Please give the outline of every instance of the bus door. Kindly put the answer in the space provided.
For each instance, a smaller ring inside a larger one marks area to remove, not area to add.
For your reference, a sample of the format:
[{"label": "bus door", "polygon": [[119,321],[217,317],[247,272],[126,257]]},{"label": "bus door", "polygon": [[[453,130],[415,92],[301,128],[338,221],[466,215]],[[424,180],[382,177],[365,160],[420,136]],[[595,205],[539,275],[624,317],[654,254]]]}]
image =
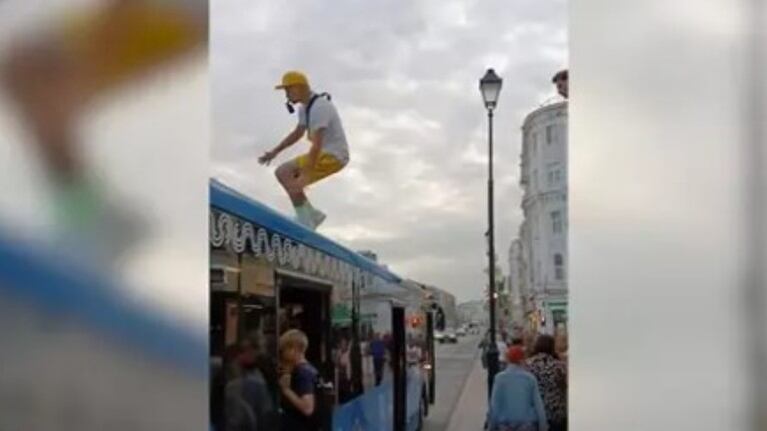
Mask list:
[{"label": "bus door", "polygon": [[290,329],[298,329],[305,333],[309,342],[305,358],[319,371],[320,379],[321,399],[315,402],[318,409],[318,414],[329,431],[332,418],[332,410],[335,403],[335,391],[332,383],[335,379],[335,367],[332,359],[331,342],[331,295],[332,289],[330,285],[290,275],[277,274],[277,284],[279,288],[279,333],[281,334]]},{"label": "bus door", "polygon": [[406,426],[406,407],[407,373],[406,350],[405,309],[400,306],[392,306],[392,333],[391,360],[393,377],[394,399],[393,413],[394,415],[394,431],[404,431]]}]

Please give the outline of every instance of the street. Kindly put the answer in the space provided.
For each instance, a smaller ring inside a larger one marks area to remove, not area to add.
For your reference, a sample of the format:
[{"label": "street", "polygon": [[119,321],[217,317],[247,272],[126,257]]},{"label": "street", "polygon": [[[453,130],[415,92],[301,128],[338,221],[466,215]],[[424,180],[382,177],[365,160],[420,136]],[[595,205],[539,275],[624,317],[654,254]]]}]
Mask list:
[{"label": "street", "polygon": [[423,431],[443,431],[447,429],[450,420],[463,389],[465,383],[479,352],[478,345],[481,338],[478,334],[459,337],[457,344],[436,344],[436,397],[435,404],[430,407],[429,414],[424,425]]}]

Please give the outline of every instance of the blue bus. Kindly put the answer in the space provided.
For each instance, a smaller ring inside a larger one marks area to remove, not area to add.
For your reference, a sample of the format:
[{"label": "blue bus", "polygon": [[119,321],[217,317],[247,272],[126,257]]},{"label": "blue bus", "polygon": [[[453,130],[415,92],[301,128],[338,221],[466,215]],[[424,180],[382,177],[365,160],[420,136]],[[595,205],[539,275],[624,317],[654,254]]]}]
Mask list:
[{"label": "blue bus", "polygon": [[[378,430],[411,431],[420,429],[434,399],[434,371],[433,313],[426,289],[419,283],[400,277],[374,261],[298,224],[264,205],[215,180],[210,181],[210,346],[211,364],[228,371],[227,349],[245,338],[258,341],[265,354],[277,363],[277,339],[286,329],[299,328],[308,335],[307,359],[319,370],[322,386],[323,429],[337,431]],[[215,425],[225,420],[225,407],[211,404],[211,418]],[[211,399],[221,399],[222,379],[211,386]],[[274,401],[279,405],[279,390],[273,390]]]}]

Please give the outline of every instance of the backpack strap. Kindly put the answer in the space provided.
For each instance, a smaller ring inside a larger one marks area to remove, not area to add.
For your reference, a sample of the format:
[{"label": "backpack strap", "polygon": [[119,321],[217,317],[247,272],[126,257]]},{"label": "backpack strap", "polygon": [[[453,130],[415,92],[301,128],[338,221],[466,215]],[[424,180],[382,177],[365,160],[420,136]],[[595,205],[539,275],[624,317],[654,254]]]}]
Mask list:
[{"label": "backpack strap", "polygon": [[309,134],[310,128],[310,115],[311,109],[313,105],[318,98],[323,97],[330,101],[332,97],[327,93],[323,93],[319,94],[314,94],[311,98],[305,109],[306,123],[307,135]]}]

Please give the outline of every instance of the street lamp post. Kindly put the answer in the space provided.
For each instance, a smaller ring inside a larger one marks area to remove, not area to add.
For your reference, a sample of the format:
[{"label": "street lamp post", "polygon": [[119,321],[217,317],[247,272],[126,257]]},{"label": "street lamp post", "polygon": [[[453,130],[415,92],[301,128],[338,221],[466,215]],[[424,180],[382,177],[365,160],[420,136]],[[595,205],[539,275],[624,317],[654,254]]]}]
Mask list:
[{"label": "street lamp post", "polygon": [[494,378],[498,371],[499,363],[499,354],[496,342],[496,334],[495,261],[494,238],[494,203],[493,180],[493,112],[497,105],[498,99],[502,84],[502,80],[491,67],[480,80],[480,89],[488,116],[488,141],[489,159],[488,192],[488,255],[489,265],[488,269],[489,281],[489,302],[490,322],[488,346],[485,353],[488,373],[488,399],[491,395]]}]

